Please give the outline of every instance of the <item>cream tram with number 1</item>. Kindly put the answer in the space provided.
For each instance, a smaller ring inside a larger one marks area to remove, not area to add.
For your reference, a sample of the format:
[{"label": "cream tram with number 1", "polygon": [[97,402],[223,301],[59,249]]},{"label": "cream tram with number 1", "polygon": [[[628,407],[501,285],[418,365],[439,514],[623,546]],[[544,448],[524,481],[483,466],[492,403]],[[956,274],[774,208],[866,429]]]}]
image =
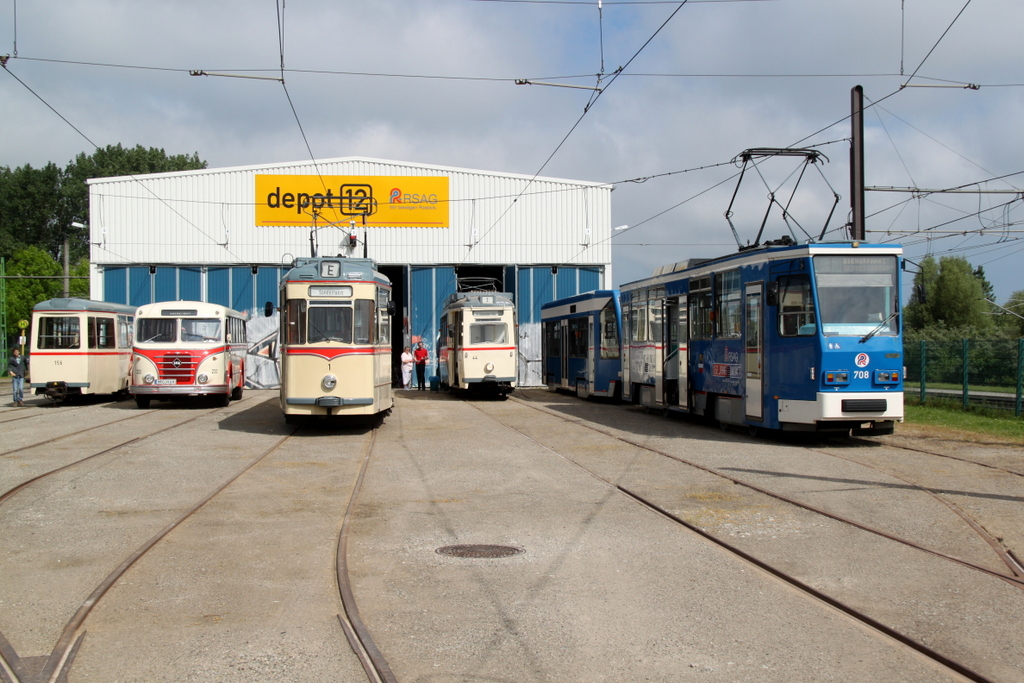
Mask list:
[{"label": "cream tram with number 1", "polygon": [[243,314],[218,304],[194,301],[175,301],[144,305],[137,310],[131,392],[140,408],[148,408],[152,399],[166,400],[199,395],[212,395],[225,407],[233,399],[241,399],[245,380],[244,362],[247,351],[245,318]]},{"label": "cream tram with number 1", "polygon": [[[391,316],[394,312],[390,280],[376,269],[376,264],[371,259],[310,257],[297,259],[282,279],[280,291],[280,336],[278,357],[281,381],[280,402],[287,423],[299,417],[370,416],[389,412],[393,406],[391,382]],[[266,315],[271,316],[275,307],[268,301]]]},{"label": "cream tram with number 1", "polygon": [[130,379],[132,330],[135,307],[125,305],[75,298],[56,298],[37,303],[32,312],[30,355],[31,363],[29,388],[53,401],[58,402],[89,394],[115,394],[127,391]]}]

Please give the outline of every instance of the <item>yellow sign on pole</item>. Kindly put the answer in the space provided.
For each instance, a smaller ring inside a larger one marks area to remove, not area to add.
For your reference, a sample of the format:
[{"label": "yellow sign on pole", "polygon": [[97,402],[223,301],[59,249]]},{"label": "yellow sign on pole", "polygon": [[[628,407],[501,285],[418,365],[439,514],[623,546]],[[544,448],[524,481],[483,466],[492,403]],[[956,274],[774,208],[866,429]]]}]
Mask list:
[{"label": "yellow sign on pole", "polygon": [[449,178],[445,176],[356,176],[270,175],[256,174],[255,179],[255,226],[311,226],[316,218],[316,225],[338,224],[347,225],[352,222],[371,227],[418,227],[449,228]]}]

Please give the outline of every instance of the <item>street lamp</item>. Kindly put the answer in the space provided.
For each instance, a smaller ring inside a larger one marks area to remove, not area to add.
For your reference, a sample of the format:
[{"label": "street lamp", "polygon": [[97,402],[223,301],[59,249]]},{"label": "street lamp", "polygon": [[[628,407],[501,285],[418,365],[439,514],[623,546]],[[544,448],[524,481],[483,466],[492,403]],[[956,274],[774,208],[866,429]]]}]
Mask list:
[{"label": "street lamp", "polygon": [[[65,298],[69,297],[69,276],[70,272],[69,255],[69,236],[65,231],[63,243],[63,295]],[[78,229],[87,229],[88,226],[79,222],[71,222],[70,227]]]}]

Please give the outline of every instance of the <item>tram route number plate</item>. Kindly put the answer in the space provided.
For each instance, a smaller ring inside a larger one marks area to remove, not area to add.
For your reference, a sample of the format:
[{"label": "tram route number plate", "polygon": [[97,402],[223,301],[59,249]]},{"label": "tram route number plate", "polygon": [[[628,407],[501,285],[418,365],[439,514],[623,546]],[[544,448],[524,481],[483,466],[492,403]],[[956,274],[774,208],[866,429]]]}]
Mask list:
[{"label": "tram route number plate", "polygon": [[175,385],[178,381],[174,379],[158,379],[154,381],[156,385]]}]

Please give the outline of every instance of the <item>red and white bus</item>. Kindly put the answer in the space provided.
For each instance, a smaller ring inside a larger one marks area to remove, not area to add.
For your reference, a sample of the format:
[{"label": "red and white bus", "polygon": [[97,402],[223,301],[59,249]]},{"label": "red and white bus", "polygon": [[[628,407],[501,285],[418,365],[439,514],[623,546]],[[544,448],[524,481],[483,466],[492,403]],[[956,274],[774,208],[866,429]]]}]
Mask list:
[{"label": "red and white bus", "polygon": [[152,399],[165,400],[189,396],[210,395],[217,397],[219,404],[225,406],[233,399],[241,399],[245,380],[244,362],[247,350],[244,314],[218,304],[192,301],[151,303],[137,309],[135,317],[135,338],[133,348],[133,366],[130,390],[140,408],[147,408]]}]

